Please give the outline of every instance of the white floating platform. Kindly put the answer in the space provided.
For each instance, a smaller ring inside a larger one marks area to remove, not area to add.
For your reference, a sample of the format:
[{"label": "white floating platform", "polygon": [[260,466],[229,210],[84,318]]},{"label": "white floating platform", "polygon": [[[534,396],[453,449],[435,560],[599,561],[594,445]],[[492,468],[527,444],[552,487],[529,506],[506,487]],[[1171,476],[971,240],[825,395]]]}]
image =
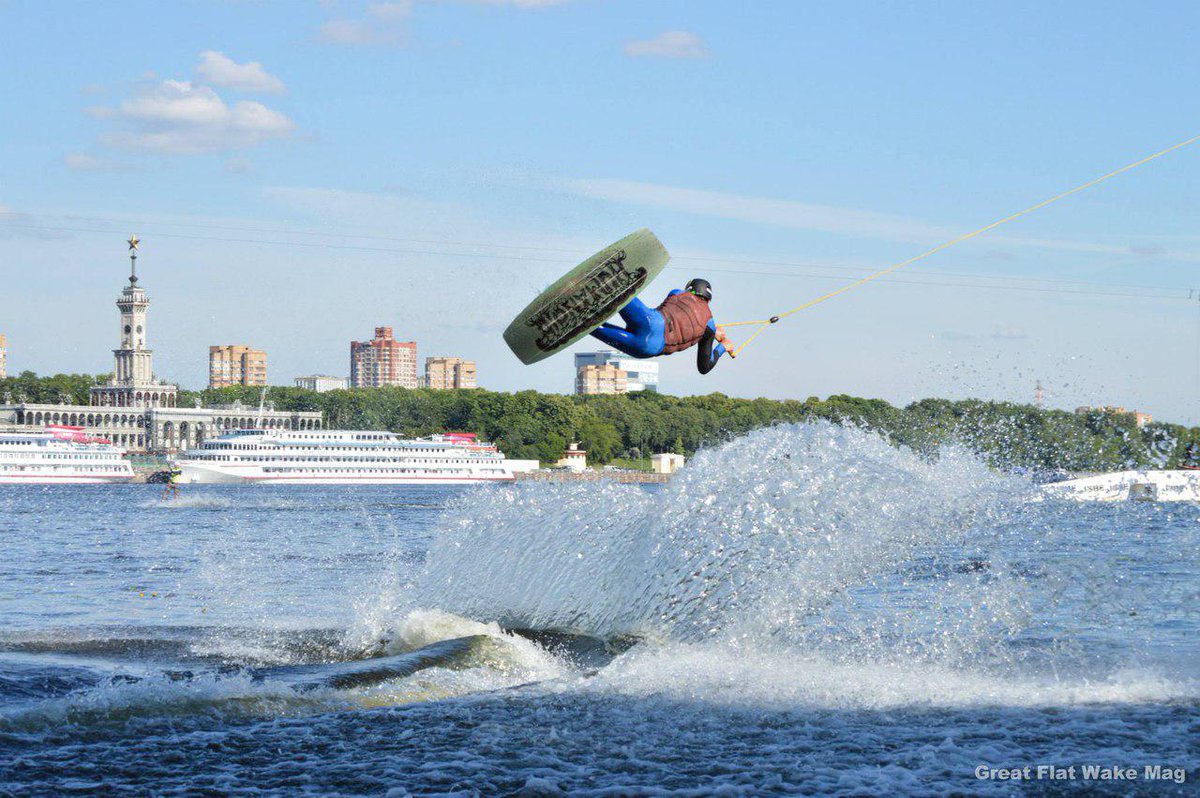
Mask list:
[{"label": "white floating platform", "polygon": [[1055,497],[1085,501],[1200,501],[1200,470],[1128,470],[1072,479],[1043,486],[1046,492]]}]

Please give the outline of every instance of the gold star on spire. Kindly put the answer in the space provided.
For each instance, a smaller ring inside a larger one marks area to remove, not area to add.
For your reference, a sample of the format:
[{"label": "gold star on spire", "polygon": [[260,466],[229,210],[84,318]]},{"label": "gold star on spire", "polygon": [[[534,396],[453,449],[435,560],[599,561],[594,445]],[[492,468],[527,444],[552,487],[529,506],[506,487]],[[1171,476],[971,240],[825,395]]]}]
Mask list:
[{"label": "gold star on spire", "polygon": [[136,235],[137,234],[132,234],[130,239],[128,241],[130,251],[136,251],[140,242]]}]

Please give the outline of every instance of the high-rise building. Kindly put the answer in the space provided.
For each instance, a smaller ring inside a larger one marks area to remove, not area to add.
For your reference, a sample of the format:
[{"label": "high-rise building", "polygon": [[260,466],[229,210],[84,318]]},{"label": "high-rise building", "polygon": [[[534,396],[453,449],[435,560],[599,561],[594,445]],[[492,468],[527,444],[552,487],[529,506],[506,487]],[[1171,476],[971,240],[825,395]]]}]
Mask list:
[{"label": "high-rise building", "polygon": [[1134,419],[1135,425],[1139,428],[1143,427],[1153,422],[1153,417],[1151,414],[1142,412],[1135,410],[1129,410],[1122,406],[1101,406],[1097,407],[1083,406],[1075,408],[1075,413],[1079,415],[1087,415],[1093,413],[1097,413],[1121,416],[1130,416]]},{"label": "high-rise building", "polygon": [[303,389],[322,393],[334,390],[343,390],[348,388],[348,380],[343,377],[337,377],[322,375],[312,375],[310,376],[295,377],[295,383],[296,387]]},{"label": "high-rise building", "polygon": [[236,386],[264,386],[268,384],[267,375],[267,355],[264,351],[241,345],[209,346],[209,389]]},{"label": "high-rise building", "polygon": [[612,350],[575,353],[576,374],[583,367],[591,365],[597,366],[610,365],[625,372],[627,376],[627,388],[628,392],[644,391],[657,392],[659,387],[659,362],[652,360],[640,360]]},{"label": "high-rise building", "polygon": [[415,341],[403,342],[395,341],[392,327],[376,327],[374,340],[359,342],[351,342],[351,365],[350,382],[352,387],[370,387],[399,386],[407,388],[418,388],[417,369],[417,345]]},{"label": "high-rise building", "polygon": [[477,388],[476,362],[453,357],[427,357],[425,364],[425,386],[432,389],[441,390]]},{"label": "high-rise building", "polygon": [[179,387],[155,380],[153,370],[153,350],[146,347],[147,335],[147,313],[150,302],[145,289],[139,286],[136,268],[139,240],[134,234],[128,241],[131,266],[129,285],[124,288],[116,303],[120,312],[120,348],[114,350],[114,375],[105,383],[90,388],[90,403],[95,406],[136,407],[175,407]]},{"label": "high-rise building", "polygon": [[602,365],[587,365],[580,367],[577,371],[575,386],[575,393],[582,395],[609,394],[623,394],[628,392],[628,376],[625,371],[610,364]]},{"label": "high-rise building", "polygon": [[7,377],[7,364],[6,360],[7,354],[7,341],[5,335],[0,334],[0,379]]}]

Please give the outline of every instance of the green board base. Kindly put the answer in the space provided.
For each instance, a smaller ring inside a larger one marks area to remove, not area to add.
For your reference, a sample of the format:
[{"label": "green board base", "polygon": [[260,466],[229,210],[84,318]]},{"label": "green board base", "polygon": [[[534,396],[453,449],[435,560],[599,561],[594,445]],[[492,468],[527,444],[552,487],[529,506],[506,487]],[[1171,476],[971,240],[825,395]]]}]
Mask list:
[{"label": "green board base", "polygon": [[559,352],[585,337],[622,308],[662,271],[670,257],[664,246],[650,230],[642,228],[600,251],[569,272],[540,294],[516,317],[504,332],[504,340],[523,363],[532,364]]}]

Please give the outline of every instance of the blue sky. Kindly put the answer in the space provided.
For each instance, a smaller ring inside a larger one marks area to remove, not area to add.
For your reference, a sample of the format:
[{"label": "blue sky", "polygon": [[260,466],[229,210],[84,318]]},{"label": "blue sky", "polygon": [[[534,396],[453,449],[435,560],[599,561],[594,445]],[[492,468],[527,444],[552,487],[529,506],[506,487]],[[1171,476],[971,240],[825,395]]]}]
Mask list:
[{"label": "blue sky", "polygon": [[[126,272],[124,239],[134,231],[144,240],[139,267],[152,298],[150,339],[160,376],[197,388],[205,381],[208,344],[243,343],[265,348],[277,385],[303,373],[347,373],[348,343],[387,323],[427,354],[474,357],[486,388],[570,391],[572,362],[568,354],[525,368],[506,350],[499,332],[532,295],[592,251],[638,227],[651,226],[675,256],[647,300],[696,275],[714,282],[718,318],[734,320],[767,316],[1199,132],[1199,6],[1193,3],[774,3],[427,0],[397,3],[37,3],[0,1],[0,81],[6,108],[0,115],[0,331],[9,336],[11,370],[104,372],[118,339],[114,300]],[[928,396],[1030,400],[1039,379],[1052,406],[1119,403],[1174,421],[1200,423],[1200,302],[1188,299],[1200,265],[1199,145],[796,316],[764,334],[744,356],[701,378],[688,355],[663,360],[664,391],[800,398],[846,392],[904,402]]]}]

